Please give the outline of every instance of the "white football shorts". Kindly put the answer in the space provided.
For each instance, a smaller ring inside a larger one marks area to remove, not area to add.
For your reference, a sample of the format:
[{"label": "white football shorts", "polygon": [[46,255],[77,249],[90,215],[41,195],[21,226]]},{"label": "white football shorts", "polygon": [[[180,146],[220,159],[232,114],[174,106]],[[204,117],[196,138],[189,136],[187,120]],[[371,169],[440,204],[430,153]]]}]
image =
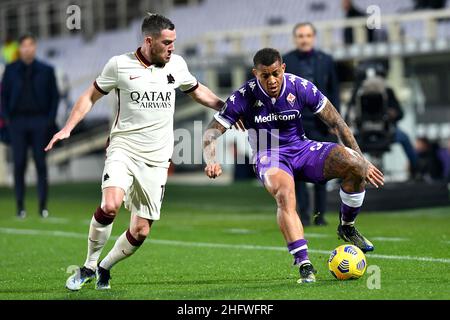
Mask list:
[{"label": "white football shorts", "polygon": [[120,187],[125,191],[124,204],[126,209],[140,217],[152,220],[159,220],[161,206],[163,199],[168,172],[167,168],[152,166],[140,161],[135,160],[128,156],[125,152],[118,150],[114,150],[108,154],[105,163],[102,179],[102,189],[109,187]]}]

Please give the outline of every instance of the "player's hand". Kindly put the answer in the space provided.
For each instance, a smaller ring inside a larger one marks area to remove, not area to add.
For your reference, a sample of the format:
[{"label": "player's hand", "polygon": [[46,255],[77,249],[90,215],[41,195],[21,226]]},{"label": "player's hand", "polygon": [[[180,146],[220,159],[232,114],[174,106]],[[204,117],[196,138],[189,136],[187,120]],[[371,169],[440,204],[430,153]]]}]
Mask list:
[{"label": "player's hand", "polygon": [[374,187],[379,188],[379,186],[383,186],[384,184],[384,177],[383,173],[372,164],[368,161],[368,168],[367,172],[366,181],[374,186]]},{"label": "player's hand", "polygon": [[242,120],[243,119],[240,119],[232,126],[239,131],[245,132],[246,129]]},{"label": "player's hand", "polygon": [[210,164],[208,164],[205,168],[205,172],[208,177],[214,179],[222,174],[222,170],[220,164],[214,163]]},{"label": "player's hand", "polygon": [[54,144],[61,140],[62,140],[66,139],[70,137],[70,132],[66,130],[64,128],[58,132],[54,135],[49,143],[44,150],[47,152],[53,148]]}]

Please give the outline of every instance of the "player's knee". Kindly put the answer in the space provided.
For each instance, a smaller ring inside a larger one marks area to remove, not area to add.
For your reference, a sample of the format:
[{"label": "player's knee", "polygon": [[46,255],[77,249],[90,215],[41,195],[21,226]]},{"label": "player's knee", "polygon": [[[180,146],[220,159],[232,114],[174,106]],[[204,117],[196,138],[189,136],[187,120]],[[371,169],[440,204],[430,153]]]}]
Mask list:
[{"label": "player's knee", "polygon": [[150,229],[149,225],[142,224],[138,224],[138,225],[130,227],[130,231],[132,235],[136,240],[140,241],[144,241],[147,237],[149,233]]},{"label": "player's knee", "polygon": [[117,205],[115,202],[111,201],[105,201],[107,202],[103,203],[101,207],[105,214],[106,214],[113,217],[117,214],[120,208],[120,205]]}]

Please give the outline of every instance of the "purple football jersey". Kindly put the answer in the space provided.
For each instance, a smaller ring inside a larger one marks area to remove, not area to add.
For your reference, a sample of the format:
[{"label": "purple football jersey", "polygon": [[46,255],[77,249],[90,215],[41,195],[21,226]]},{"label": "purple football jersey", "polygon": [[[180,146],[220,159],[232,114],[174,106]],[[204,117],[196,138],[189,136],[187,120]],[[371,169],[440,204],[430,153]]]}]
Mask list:
[{"label": "purple football jersey", "polygon": [[314,114],[319,112],[326,106],[327,98],[309,81],[289,73],[285,73],[281,91],[278,98],[270,98],[256,79],[249,80],[229,97],[221,111],[215,114],[215,119],[224,126],[228,128],[241,118],[248,131],[249,142],[254,153],[253,160],[257,177],[263,181],[266,171],[272,167],[277,167],[302,180],[318,183],[324,182],[323,170],[326,157],[336,144],[309,140],[305,135],[301,120],[303,108],[309,108]]},{"label": "purple football jersey", "polygon": [[254,152],[275,147],[273,144],[277,143],[279,147],[301,141],[305,139],[305,134],[301,120],[301,115],[304,108],[308,108],[314,113],[320,112],[325,105],[327,100],[325,96],[309,81],[289,73],[285,73],[281,91],[279,97],[275,99],[268,96],[257,79],[252,79],[248,81],[238,90],[234,92],[227,100],[221,111],[215,115],[215,119],[227,128],[231,127],[238,119],[242,117],[246,128],[249,129],[249,142]]}]

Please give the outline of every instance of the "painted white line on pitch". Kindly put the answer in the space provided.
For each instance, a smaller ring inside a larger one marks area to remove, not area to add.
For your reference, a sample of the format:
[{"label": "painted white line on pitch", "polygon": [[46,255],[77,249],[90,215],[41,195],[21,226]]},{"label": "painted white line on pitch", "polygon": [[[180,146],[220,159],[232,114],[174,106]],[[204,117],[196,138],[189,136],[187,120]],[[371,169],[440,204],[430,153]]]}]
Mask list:
[{"label": "painted white line on pitch", "polygon": [[256,232],[254,230],[246,229],[232,228],[231,228],[223,230],[227,233],[236,234],[251,234]]},{"label": "painted white line on pitch", "polygon": [[324,238],[335,237],[329,234],[315,233],[310,233],[306,232],[305,234],[305,238]]},{"label": "painted white line on pitch", "polygon": [[[180,246],[201,247],[219,248],[236,249],[262,250],[283,251],[287,251],[286,247],[266,246],[253,245],[231,244],[210,243],[196,242],[190,242],[171,240],[154,239],[150,239],[149,242],[154,243],[172,245]],[[438,258],[426,257],[408,256],[386,255],[368,253],[367,255],[368,259],[373,258],[381,259],[398,260],[409,260],[416,261],[433,262],[450,263],[450,258]],[[331,250],[327,250],[309,249],[308,247],[308,252],[312,253],[316,253],[329,255],[331,252]]]},{"label": "painted white line on pitch", "polygon": [[[370,237],[369,236],[370,240],[383,241],[389,241],[393,242],[406,241],[410,240],[409,238],[393,237],[384,237],[378,236],[380,237]],[[305,238],[326,238],[335,237],[335,235],[330,234],[314,233],[310,233],[306,232],[305,234]]]},{"label": "painted white line on pitch", "polygon": [[408,238],[392,237],[370,237],[370,240],[383,241],[393,241],[391,242],[405,241],[409,240]]},{"label": "painted white line on pitch", "polygon": [[25,229],[5,228],[0,228],[0,233],[9,234],[33,235],[40,235],[55,236],[59,237],[78,238],[86,238],[86,234],[71,232],[60,231],[54,230],[47,230],[29,229]]},{"label": "painted white line on pitch", "polygon": [[53,217],[49,217],[42,220],[39,220],[43,223],[60,224],[65,224],[69,223],[69,219],[65,218]]},{"label": "painted white line on pitch", "polygon": [[[174,240],[154,239],[149,239],[146,243],[153,244],[161,244],[178,246],[193,247],[219,248],[230,249],[266,250],[277,251],[287,251],[286,247],[236,244],[210,243],[200,242],[190,242]],[[81,238],[86,238],[88,234],[81,233],[58,231],[44,230],[28,229],[0,228],[0,233],[9,234],[36,235],[58,236],[62,237]],[[426,257],[410,256],[388,255],[374,254],[370,253],[367,254],[368,258],[395,260],[405,260],[429,262],[447,263],[450,264],[450,258],[440,258]],[[331,250],[308,249],[309,253],[330,254]],[[111,236],[110,239],[114,240],[118,238],[117,236]]]}]

